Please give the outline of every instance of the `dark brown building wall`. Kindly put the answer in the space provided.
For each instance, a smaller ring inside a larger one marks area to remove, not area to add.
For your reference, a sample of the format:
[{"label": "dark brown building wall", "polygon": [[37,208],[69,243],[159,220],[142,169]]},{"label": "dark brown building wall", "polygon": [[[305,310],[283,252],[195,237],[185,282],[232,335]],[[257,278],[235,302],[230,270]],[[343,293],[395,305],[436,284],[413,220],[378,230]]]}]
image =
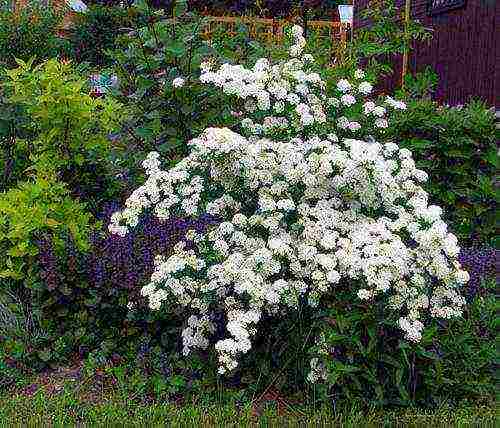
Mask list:
[{"label": "dark brown building wall", "polygon": [[[435,97],[438,101],[452,105],[465,103],[472,97],[479,97],[492,106],[500,107],[500,5],[498,0],[467,0],[465,7],[431,16],[427,13],[427,0],[411,0],[411,13],[413,18],[418,20],[426,27],[432,29],[433,36],[432,41],[415,45],[409,60],[411,73],[421,71],[430,65],[440,78]],[[402,57],[394,57],[394,75],[382,82],[381,90],[389,91],[400,84]],[[370,24],[360,19],[359,12],[369,6],[369,0],[354,0],[354,30]],[[397,0],[396,4],[404,11],[404,0]]]}]

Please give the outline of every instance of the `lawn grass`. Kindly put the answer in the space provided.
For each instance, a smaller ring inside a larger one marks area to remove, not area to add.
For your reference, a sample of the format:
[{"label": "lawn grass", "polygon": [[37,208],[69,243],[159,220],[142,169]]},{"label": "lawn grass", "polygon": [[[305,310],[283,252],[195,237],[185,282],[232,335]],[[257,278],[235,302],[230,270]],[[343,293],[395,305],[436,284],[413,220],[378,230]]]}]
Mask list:
[{"label": "lawn grass", "polygon": [[48,394],[42,389],[30,396],[19,394],[10,395],[4,393],[0,398],[0,427],[10,427],[116,426],[184,426],[188,427],[201,426],[217,427],[254,426],[294,426],[383,427],[497,427],[497,415],[495,406],[463,405],[457,408],[448,408],[444,407],[431,411],[412,409],[393,411],[361,411],[354,407],[335,412],[331,409],[317,409],[302,407],[278,412],[274,406],[267,406],[259,416],[248,406],[239,406],[235,403],[229,404],[198,405],[187,403],[179,404],[159,402],[141,403],[115,392],[99,398],[98,402],[81,398],[72,387],[66,387],[55,395]]}]

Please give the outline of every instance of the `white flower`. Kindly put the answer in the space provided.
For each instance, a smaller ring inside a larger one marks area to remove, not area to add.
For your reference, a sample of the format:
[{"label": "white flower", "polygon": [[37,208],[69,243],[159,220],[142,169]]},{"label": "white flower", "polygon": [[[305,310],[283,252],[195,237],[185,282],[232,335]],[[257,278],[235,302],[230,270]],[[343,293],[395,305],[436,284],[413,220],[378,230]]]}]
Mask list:
[{"label": "white flower", "polygon": [[363,70],[359,69],[357,69],[354,74],[355,78],[358,79],[363,79],[365,76],[365,74]]},{"label": "white flower", "polygon": [[368,290],[364,289],[360,289],[357,294],[358,296],[361,300],[367,300],[371,298],[373,293]]},{"label": "white flower", "polygon": [[315,61],[314,57],[310,54],[306,54],[303,56],[303,60],[307,63],[313,63]]},{"label": "white flower", "polygon": [[350,94],[346,94],[342,96],[341,99],[342,104],[346,105],[347,106],[351,106],[356,103],[356,98]]},{"label": "white flower", "polygon": [[354,122],[350,122],[348,126],[349,129],[354,132],[359,130],[360,128],[361,130],[361,124],[357,123],[359,122],[352,121]]},{"label": "white flower", "polygon": [[359,84],[358,89],[359,92],[365,95],[367,95],[371,93],[373,89],[373,86],[368,82],[363,82]]},{"label": "white flower", "polygon": [[173,87],[178,88],[183,87],[185,83],[185,79],[182,78],[182,77],[178,77],[174,79],[173,79],[172,83]]},{"label": "white flower", "polygon": [[330,106],[338,107],[340,104],[340,103],[338,99],[333,97],[329,97],[327,101]]},{"label": "white flower", "polygon": [[350,123],[348,119],[345,117],[341,117],[337,119],[337,123],[338,127],[342,129],[346,129],[349,128]]},{"label": "white flower", "polygon": [[337,89],[341,92],[348,92],[352,89],[352,85],[346,79],[342,79],[338,81],[337,85]]},{"label": "white flower", "polygon": [[379,128],[388,128],[388,123],[386,119],[378,118],[375,121],[375,126],[377,126]]},{"label": "white flower", "polygon": [[386,110],[384,107],[380,106],[375,106],[374,108],[373,106],[372,112],[375,116],[382,117],[386,114]]},{"label": "white flower", "polygon": [[363,106],[364,112],[367,115],[371,113],[374,110],[375,106],[376,106],[374,102],[370,101],[366,102],[365,102]]},{"label": "white flower", "polygon": [[385,103],[386,102],[389,105],[396,109],[405,110],[407,109],[407,107],[405,103],[401,101],[394,100],[392,97],[388,96],[387,95]]},{"label": "white flower", "polygon": [[295,38],[299,37],[303,35],[303,29],[302,27],[298,25],[294,25],[291,30],[293,37]]},{"label": "white flower", "polygon": [[331,283],[335,284],[339,282],[340,278],[340,275],[337,271],[333,270],[332,270],[327,273],[327,280]]}]

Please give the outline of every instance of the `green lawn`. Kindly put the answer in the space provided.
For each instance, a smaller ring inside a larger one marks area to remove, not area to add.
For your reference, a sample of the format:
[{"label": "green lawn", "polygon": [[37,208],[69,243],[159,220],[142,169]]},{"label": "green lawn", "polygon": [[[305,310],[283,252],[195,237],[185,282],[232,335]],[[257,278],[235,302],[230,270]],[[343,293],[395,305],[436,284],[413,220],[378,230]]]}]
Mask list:
[{"label": "green lawn", "polygon": [[269,401],[258,416],[252,406],[239,406],[235,404],[207,405],[162,403],[156,402],[145,403],[136,402],[132,396],[123,396],[117,391],[104,393],[97,400],[90,397],[80,396],[75,390],[79,388],[65,386],[59,392],[48,394],[41,389],[31,396],[4,393],[0,398],[0,426],[12,427],[19,426],[39,427],[48,426],[87,426],[92,425],[107,426],[228,426],[327,426],[358,427],[362,426],[405,427],[493,427],[498,426],[495,406],[463,405],[457,408],[441,408],[431,412],[415,409],[400,411],[373,411],[363,412],[355,408],[338,410],[336,414],[330,409],[315,410],[311,408],[291,406],[283,409]]}]

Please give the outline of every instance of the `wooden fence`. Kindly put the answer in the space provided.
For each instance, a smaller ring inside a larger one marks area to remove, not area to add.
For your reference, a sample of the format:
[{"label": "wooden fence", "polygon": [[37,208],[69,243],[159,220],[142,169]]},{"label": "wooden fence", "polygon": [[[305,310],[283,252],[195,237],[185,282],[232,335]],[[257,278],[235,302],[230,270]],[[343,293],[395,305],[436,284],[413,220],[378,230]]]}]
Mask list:
[{"label": "wooden fence", "polygon": [[[272,42],[281,41],[284,34],[284,27],[289,26],[291,21],[250,17],[219,17],[207,16],[208,23],[203,32],[204,37],[208,39],[213,32],[221,29],[230,37],[234,36],[237,32],[238,25],[242,24],[247,27],[251,37],[261,41]],[[308,32],[323,38],[329,39],[334,42],[346,43],[350,28],[347,24],[331,21],[308,21],[307,26]]]}]

